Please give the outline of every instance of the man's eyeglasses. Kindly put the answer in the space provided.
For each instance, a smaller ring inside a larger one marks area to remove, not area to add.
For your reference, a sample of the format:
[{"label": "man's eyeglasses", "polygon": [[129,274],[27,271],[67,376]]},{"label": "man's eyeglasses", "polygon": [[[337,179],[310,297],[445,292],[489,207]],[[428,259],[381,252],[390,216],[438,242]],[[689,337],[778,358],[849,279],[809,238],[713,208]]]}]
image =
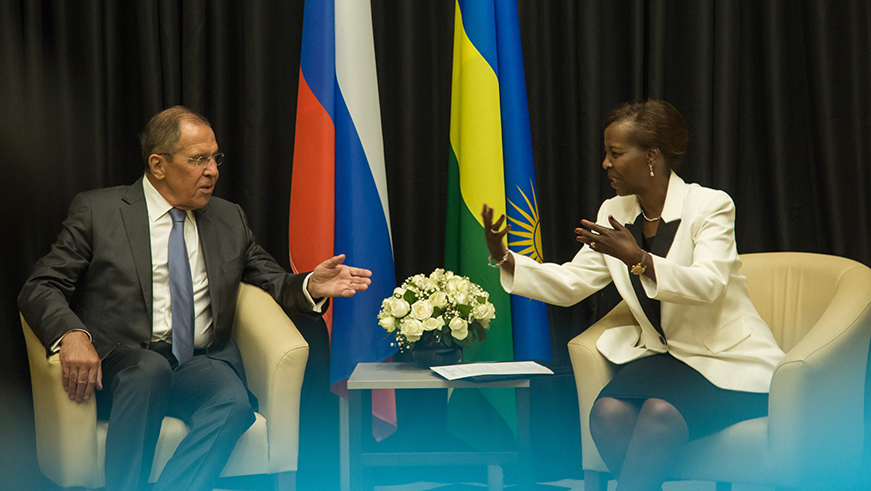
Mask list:
[{"label": "man's eyeglasses", "polygon": [[[210,156],[204,155],[189,158],[188,162],[198,168],[202,165],[206,164],[213,159],[215,160],[217,166],[219,166],[223,163],[224,157],[224,153],[218,153]],[[173,156],[169,154],[161,154],[169,156],[172,160]]]},{"label": "man's eyeglasses", "polygon": [[195,165],[195,167],[200,167],[201,165],[208,164],[209,161],[213,159],[215,160],[217,166],[221,165],[224,159],[224,153],[218,153],[210,156],[203,155],[196,157],[192,157],[188,159],[188,162]]}]

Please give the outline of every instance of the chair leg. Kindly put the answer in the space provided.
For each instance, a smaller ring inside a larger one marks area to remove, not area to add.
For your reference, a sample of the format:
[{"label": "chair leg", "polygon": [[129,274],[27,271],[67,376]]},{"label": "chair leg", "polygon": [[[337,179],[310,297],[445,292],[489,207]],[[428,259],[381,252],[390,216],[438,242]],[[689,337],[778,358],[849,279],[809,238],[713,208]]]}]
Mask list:
[{"label": "chair leg", "polygon": [[585,491],[607,491],[608,485],[608,474],[606,473],[584,470],[584,487]]},{"label": "chair leg", "polygon": [[733,485],[729,482],[716,482],[716,491],[731,491]]},{"label": "chair leg", "polygon": [[296,472],[285,472],[281,473],[275,474],[275,491],[296,491]]}]

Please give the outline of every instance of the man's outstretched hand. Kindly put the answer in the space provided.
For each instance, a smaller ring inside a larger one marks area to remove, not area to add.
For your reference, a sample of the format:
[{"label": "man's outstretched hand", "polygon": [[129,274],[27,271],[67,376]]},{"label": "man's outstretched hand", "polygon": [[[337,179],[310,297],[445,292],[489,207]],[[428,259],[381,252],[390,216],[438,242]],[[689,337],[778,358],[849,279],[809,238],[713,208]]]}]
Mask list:
[{"label": "man's outstretched hand", "polygon": [[316,266],[308,282],[308,291],[312,298],[335,297],[351,297],[356,293],[367,289],[372,275],[371,271],[342,264],[346,256],[342,254],[333,257]]}]

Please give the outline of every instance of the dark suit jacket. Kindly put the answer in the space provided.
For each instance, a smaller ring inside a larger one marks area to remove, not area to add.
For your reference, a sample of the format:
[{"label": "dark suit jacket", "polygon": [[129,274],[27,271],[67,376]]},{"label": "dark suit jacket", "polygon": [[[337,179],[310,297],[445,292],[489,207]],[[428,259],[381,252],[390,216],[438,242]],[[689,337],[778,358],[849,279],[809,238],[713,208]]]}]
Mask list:
[{"label": "dark suit jacket", "polygon": [[[95,348],[102,359],[118,346],[147,348],[152,341],[152,266],[148,215],[141,179],[132,185],[88,191],[75,196],[57,240],[48,254],[38,262],[19,295],[18,306],[28,323],[47,348],[72,329],[83,329],[91,334]],[[305,274],[289,274],[256,242],[240,206],[212,196],[207,206],[194,212],[197,224],[209,285],[214,326],[214,339],[208,350],[208,355],[231,363],[244,381],[245,377],[238,351],[230,338],[240,280],[258,286],[270,293],[285,310],[312,313],[302,289]]]}]

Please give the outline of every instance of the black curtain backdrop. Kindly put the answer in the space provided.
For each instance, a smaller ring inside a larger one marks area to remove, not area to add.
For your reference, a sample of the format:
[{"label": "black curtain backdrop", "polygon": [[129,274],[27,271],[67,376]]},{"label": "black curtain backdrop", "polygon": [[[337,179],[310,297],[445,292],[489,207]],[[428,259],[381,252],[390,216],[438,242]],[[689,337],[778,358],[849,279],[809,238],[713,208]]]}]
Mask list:
[{"label": "black curtain backdrop", "polygon": [[[602,116],[622,101],[650,97],[667,99],[684,114],[690,129],[690,147],[681,173],[685,180],[727,191],[737,203],[739,252],[804,251],[840,255],[871,265],[871,131],[871,7],[866,0],[582,0],[518,0],[545,260],[567,262],[579,248],[572,232],[581,218],[594,218],[600,202],[613,195],[602,170]],[[287,268],[287,219],[292,163],[303,0],[173,0],[120,2],[0,0],[0,329],[0,367],[5,372],[0,390],[0,476],[11,476],[17,490],[42,485],[35,462],[27,362],[15,299],[34,262],[49,250],[74,194],[90,189],[131,183],[143,173],[136,135],[147,119],[165,107],[181,103],[209,117],[227,159],[215,193],[242,205],[261,244]],[[372,0],[373,15],[397,280],[443,265],[454,0]],[[550,308],[554,363],[567,367],[566,342],[614,305],[615,294],[607,290],[572,308]],[[577,407],[560,407],[577,426]]]}]

